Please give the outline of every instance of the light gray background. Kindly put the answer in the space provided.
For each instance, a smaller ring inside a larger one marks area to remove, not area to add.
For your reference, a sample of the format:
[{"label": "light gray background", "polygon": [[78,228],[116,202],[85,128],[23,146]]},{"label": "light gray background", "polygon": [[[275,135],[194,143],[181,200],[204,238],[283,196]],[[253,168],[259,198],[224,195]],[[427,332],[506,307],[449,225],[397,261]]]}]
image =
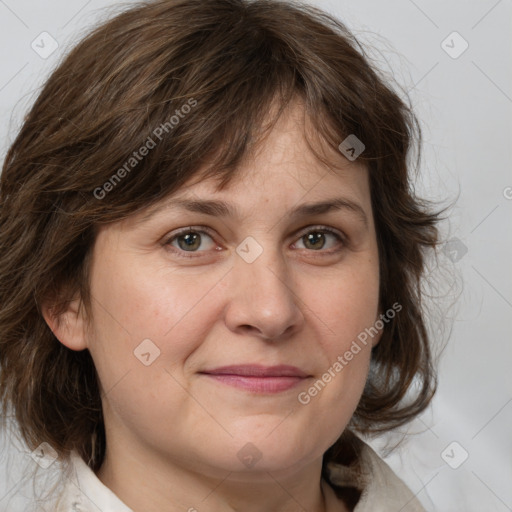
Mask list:
[{"label": "light gray background", "polygon": [[[442,232],[447,239],[456,239],[438,259],[445,273],[440,282],[451,288],[441,307],[446,322],[439,324],[434,310],[431,330],[439,339],[450,338],[440,362],[440,388],[431,408],[411,424],[409,437],[386,460],[407,483],[429,511],[496,512],[512,511],[512,371],[512,345],[510,339],[512,323],[512,154],[512,0],[450,0],[351,0],[310,0],[340,18],[365,43],[377,48],[371,55],[408,90],[424,130],[423,178],[418,182],[418,190],[434,200],[458,200]],[[120,2],[102,0],[70,1],[0,0],[0,38],[1,58],[0,79],[0,135],[2,159],[19,126],[24,113],[49,72],[81,34],[106,14],[100,9]],[[0,443],[0,510],[24,511],[22,495],[31,495],[22,478],[22,470],[34,464],[27,451],[10,441]],[[44,60],[30,47],[33,41],[42,46],[40,34],[46,31],[60,44],[57,50]],[[401,436],[395,433],[372,443],[384,457],[387,447]],[[457,56],[466,41],[468,50]],[[455,30],[464,39],[451,35]],[[455,307],[448,307],[458,297]]]}]

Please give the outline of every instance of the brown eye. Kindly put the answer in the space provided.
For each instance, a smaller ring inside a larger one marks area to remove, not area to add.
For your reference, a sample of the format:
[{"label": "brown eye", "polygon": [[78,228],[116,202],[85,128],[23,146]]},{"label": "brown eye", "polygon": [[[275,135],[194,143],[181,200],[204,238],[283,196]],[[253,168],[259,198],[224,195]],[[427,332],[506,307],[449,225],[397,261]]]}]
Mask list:
[{"label": "brown eye", "polygon": [[306,234],[302,235],[300,239],[304,247],[297,247],[308,249],[314,251],[319,251],[323,249],[331,249],[337,245],[342,245],[344,240],[339,234],[326,228],[309,230]]},{"label": "brown eye", "polygon": [[201,235],[197,233],[186,233],[188,234],[178,236],[176,239],[178,243],[180,249],[185,250],[195,250],[199,248],[201,244]]},{"label": "brown eye", "polygon": [[[203,231],[189,229],[189,230],[177,234],[172,237],[165,243],[179,250],[187,252],[203,252],[212,248],[215,246],[212,237]],[[198,249],[202,248],[202,250]]]},{"label": "brown eye", "polygon": [[321,232],[313,232],[302,237],[304,244],[307,248],[315,250],[322,249],[325,244],[325,234]]}]

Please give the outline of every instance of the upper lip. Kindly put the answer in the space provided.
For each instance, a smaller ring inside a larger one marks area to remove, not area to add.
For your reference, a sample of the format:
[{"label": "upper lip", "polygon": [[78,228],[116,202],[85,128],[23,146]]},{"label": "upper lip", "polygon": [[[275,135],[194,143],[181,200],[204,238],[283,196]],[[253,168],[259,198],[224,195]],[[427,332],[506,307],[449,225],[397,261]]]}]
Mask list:
[{"label": "upper lip", "polygon": [[260,365],[230,365],[202,371],[202,373],[217,375],[234,375],[260,377],[299,377],[304,378],[309,375],[295,366],[285,365],[266,366]]}]

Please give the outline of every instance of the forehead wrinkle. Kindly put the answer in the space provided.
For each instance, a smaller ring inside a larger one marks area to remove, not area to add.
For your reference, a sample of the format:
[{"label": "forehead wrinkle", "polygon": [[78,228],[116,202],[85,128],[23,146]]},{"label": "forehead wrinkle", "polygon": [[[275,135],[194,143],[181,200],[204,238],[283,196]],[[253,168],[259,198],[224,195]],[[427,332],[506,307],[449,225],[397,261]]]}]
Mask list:
[{"label": "forehead wrinkle", "polygon": [[212,216],[225,217],[232,216],[230,217],[241,218],[241,213],[237,207],[226,202],[217,200],[188,199],[186,198],[176,198],[153,209],[136,222],[138,224],[142,224],[147,222],[157,215],[166,211],[171,211],[177,209],[181,209],[196,213],[200,213]]},{"label": "forehead wrinkle", "polygon": [[[156,215],[164,211],[171,211],[177,209],[182,209],[190,212],[203,214],[215,217],[232,217],[239,221],[243,216],[241,212],[237,206],[224,201],[216,200],[177,198],[153,210],[137,222],[141,224],[147,222]],[[363,208],[357,203],[347,198],[337,197],[321,201],[302,204],[293,209],[288,212],[288,217],[292,219],[323,214],[333,211],[345,210],[354,214],[368,227],[368,218]]]}]

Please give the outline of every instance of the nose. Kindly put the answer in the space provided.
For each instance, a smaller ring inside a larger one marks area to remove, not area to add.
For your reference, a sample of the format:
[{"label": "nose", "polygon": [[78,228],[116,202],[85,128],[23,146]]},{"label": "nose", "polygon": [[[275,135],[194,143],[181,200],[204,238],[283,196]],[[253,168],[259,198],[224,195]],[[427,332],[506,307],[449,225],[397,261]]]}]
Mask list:
[{"label": "nose", "polygon": [[296,295],[289,271],[279,255],[270,251],[265,251],[254,262],[248,263],[241,258],[237,257],[230,277],[230,297],[225,314],[225,322],[231,331],[240,334],[257,336],[262,339],[276,341],[287,338],[301,329],[304,322],[304,317],[301,308],[302,303]]}]

